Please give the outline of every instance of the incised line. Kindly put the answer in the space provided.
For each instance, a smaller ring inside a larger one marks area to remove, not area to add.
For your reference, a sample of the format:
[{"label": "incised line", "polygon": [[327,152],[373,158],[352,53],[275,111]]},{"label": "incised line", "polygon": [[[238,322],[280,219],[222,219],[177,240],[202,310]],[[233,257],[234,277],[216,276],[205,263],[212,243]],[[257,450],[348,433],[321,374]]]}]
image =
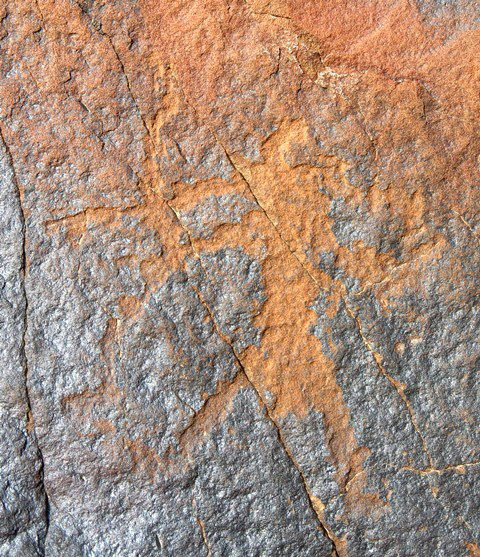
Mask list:
[{"label": "incised line", "polygon": [[480,239],[479,237],[473,228],[463,216],[463,215],[456,211],[457,210],[452,209],[452,210],[469,230],[472,234],[475,237],[476,241],[480,243]]}]

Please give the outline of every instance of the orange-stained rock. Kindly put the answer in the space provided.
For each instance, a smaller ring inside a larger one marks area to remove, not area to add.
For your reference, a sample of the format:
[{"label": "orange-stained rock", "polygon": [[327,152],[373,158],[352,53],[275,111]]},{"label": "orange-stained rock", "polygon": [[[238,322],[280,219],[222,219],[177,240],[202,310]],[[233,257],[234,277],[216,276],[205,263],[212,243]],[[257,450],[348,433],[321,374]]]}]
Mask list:
[{"label": "orange-stained rock", "polygon": [[5,0],[0,10],[0,184],[2,344],[0,490],[0,555],[137,555],[388,556],[475,555],[478,550],[480,309],[479,301],[480,237],[480,8],[475,0],[321,0],[112,0]]}]

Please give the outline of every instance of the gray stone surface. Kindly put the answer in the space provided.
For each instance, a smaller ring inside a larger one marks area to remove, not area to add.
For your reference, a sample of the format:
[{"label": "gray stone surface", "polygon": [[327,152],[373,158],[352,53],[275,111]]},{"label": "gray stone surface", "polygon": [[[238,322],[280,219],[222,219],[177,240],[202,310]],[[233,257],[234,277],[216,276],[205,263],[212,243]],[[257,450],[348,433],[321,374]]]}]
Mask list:
[{"label": "gray stone surface", "polygon": [[261,338],[261,331],[253,324],[253,318],[260,313],[265,297],[260,265],[256,260],[251,258],[240,249],[225,248],[215,253],[201,253],[198,259],[193,260],[189,270],[194,283],[210,308],[218,325],[221,334],[226,336],[237,352],[241,352],[251,345],[259,345]]},{"label": "gray stone surface", "polygon": [[32,427],[32,417],[26,385],[28,370],[24,343],[27,303],[24,288],[24,224],[18,188],[10,156],[2,137],[0,143],[0,350],[0,556],[20,555],[33,556],[42,554],[48,526],[48,511],[43,482],[43,462]]},{"label": "gray stone surface", "polygon": [[480,228],[478,185],[478,3],[468,1],[364,2],[170,0],[5,0],[0,13],[0,557],[231,557],[475,557],[479,554],[480,508],[479,500]]}]

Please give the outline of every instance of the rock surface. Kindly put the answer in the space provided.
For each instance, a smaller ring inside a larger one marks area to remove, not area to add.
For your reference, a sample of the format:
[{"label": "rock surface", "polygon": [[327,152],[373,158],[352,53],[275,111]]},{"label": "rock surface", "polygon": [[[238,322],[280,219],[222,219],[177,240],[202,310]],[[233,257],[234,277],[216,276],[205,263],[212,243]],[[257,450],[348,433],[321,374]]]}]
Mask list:
[{"label": "rock surface", "polygon": [[479,430],[480,308],[480,4],[475,0],[168,0],[4,0],[0,6],[0,361],[0,556],[14,556],[299,556],[479,556],[480,434]]}]

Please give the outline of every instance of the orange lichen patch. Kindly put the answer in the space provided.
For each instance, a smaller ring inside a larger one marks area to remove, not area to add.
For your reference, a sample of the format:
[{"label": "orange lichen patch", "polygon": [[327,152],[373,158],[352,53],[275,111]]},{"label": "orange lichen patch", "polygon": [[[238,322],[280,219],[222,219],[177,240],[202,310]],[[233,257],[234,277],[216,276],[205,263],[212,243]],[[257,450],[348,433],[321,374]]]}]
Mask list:
[{"label": "orange lichen patch", "polygon": [[469,552],[470,557],[480,557],[480,547],[475,543],[467,543],[465,544]]},{"label": "orange lichen patch", "polygon": [[136,439],[134,440],[124,437],[123,436],[121,446],[123,449],[128,451],[131,456],[133,469],[138,474],[147,476],[152,483],[159,472],[167,474],[168,466],[167,460],[163,458],[140,440]]},{"label": "orange lichen patch", "polygon": [[48,233],[51,234],[58,231],[60,228],[65,227],[67,240],[71,242],[73,246],[78,247],[87,231],[87,225],[90,223],[101,223],[106,227],[112,228],[120,225],[122,215],[131,215],[135,213],[136,207],[118,208],[93,207],[95,208],[87,208],[78,213],[48,220],[44,224]]},{"label": "orange lichen patch", "polygon": [[86,231],[87,217],[87,209],[78,214],[58,219],[53,219],[45,222],[45,226],[48,233],[51,234],[59,231],[62,226],[65,226],[67,230],[66,235],[67,241],[71,243],[72,246],[78,247]]},{"label": "orange lichen patch", "polygon": [[117,430],[113,423],[107,420],[93,420],[91,424],[93,428],[102,434],[111,433],[115,433]]},{"label": "orange lichen patch", "polygon": [[375,248],[370,246],[366,246],[363,241],[357,241],[353,243],[352,249],[345,246],[338,247],[335,253],[336,257],[335,262],[337,267],[345,272],[348,276],[353,277],[359,280],[361,285],[365,287],[370,283],[374,283],[379,281],[388,276],[389,269],[393,267],[395,263],[395,259],[386,254],[379,254]]},{"label": "orange lichen patch", "polygon": [[[335,254],[335,266],[358,280],[364,288],[383,281],[390,298],[394,295],[399,298],[412,286],[411,281],[420,276],[420,272],[427,268],[430,262],[441,259],[447,246],[446,237],[425,229],[424,221],[425,211],[425,197],[418,189],[412,192],[392,187],[382,189],[371,187],[365,199],[369,214],[380,222],[394,218],[401,219],[404,228],[401,239],[403,250],[412,257],[400,266],[392,253],[380,253],[374,248],[357,241],[351,246],[338,246],[331,230],[332,219],[322,214],[319,192],[313,189],[309,200],[309,189],[303,186],[295,192],[295,172],[287,169],[283,182],[280,174],[281,162],[278,146],[274,154],[262,151],[267,162],[261,165],[255,165],[250,169],[244,169],[245,175],[251,176],[249,182],[252,189],[277,225],[282,236],[309,271],[320,282],[319,273],[306,261],[317,245]],[[333,182],[323,179],[323,187],[330,191],[330,195],[342,197],[352,203],[353,207],[363,199],[357,192],[354,196],[346,187],[341,188],[343,181]],[[277,199],[288,196],[293,210]],[[305,179],[305,183],[316,184],[311,175]],[[304,198],[308,200],[299,211],[298,205]],[[270,176],[265,168],[270,165],[272,169]],[[286,148],[282,140],[280,149]],[[267,140],[266,145],[275,141]],[[274,183],[274,188],[266,186]],[[302,248],[306,254],[299,253]],[[267,173],[267,180],[262,173]]]},{"label": "orange lichen patch", "polygon": [[[473,11],[460,9],[454,18],[448,8],[442,11],[446,18],[437,17],[434,25],[429,25],[413,2],[403,1],[385,3],[374,0],[367,2],[351,2],[344,6],[332,0],[318,4],[312,0],[305,3],[291,0],[288,13],[292,23],[316,37],[319,51],[324,61],[338,72],[349,71],[364,75],[366,80],[362,89],[373,100],[379,91],[372,87],[371,74],[381,74],[394,80],[405,93],[406,81],[421,87],[425,104],[424,120],[428,121],[430,132],[429,141],[437,152],[433,162],[422,139],[422,134],[418,136],[417,151],[426,162],[425,177],[430,183],[437,182],[436,193],[447,201],[456,200],[461,206],[472,206],[465,193],[465,188],[478,199],[474,189],[479,174],[474,162],[479,143],[479,136],[474,123],[478,118],[477,94],[480,77],[480,66],[478,56],[478,39],[480,31],[471,29]],[[400,110],[396,116],[391,113],[398,108],[396,104],[385,104],[386,133],[394,140],[394,144],[403,146],[402,137],[415,134],[418,130],[418,120],[408,116]],[[361,104],[370,119],[369,104],[374,107],[376,102]],[[462,30],[458,23],[463,17],[466,25]],[[411,171],[417,172],[418,158]],[[455,181],[455,188],[448,182]],[[377,140],[382,148],[381,138]]]},{"label": "orange lichen patch", "polygon": [[[93,28],[88,26],[79,7],[64,1],[55,2],[44,1],[36,3],[18,2],[9,11],[9,31],[4,42],[5,54],[15,62],[17,70],[8,77],[6,90],[15,96],[3,95],[0,102],[2,113],[15,117],[21,104],[24,116],[18,119],[18,128],[12,128],[10,117],[5,120],[4,131],[11,148],[21,160],[36,159],[35,169],[24,167],[37,192],[47,196],[56,192],[59,182],[66,180],[69,198],[81,198],[83,202],[92,207],[98,203],[110,205],[112,200],[132,202],[137,190],[131,170],[138,166],[128,144],[130,139],[121,117],[127,107],[117,93],[117,80],[109,78],[114,61],[106,40],[98,39]],[[124,137],[112,148],[105,149],[105,134],[114,131],[111,126],[124,130]],[[28,145],[19,138],[29,136]],[[110,114],[104,119],[98,110]],[[50,207],[46,205],[44,209],[47,214]],[[95,49],[88,48],[94,41]],[[93,180],[96,184],[95,188],[90,187]],[[18,51],[18,45],[22,45],[22,50]]]},{"label": "orange lichen patch", "polygon": [[[442,41],[423,24],[416,11],[406,2],[391,3],[387,8],[377,2],[370,2],[358,9],[349,5],[347,11],[330,1],[320,10],[312,2],[300,11],[294,3],[278,6],[262,2],[249,3],[247,13],[238,5],[233,10],[237,29],[249,27],[248,36],[255,35],[268,51],[278,40],[278,27],[284,27],[297,34],[299,39],[287,58],[296,58],[305,74],[295,73],[295,82],[316,81],[322,68],[328,78],[324,86],[337,90],[337,104],[359,113],[356,118],[375,151],[376,181],[364,199],[359,189],[349,187],[344,179],[345,163],[320,156],[309,135],[307,122],[275,113],[279,126],[266,141],[258,139],[264,163],[254,163],[234,152],[229,155],[249,182],[252,190],[292,251],[321,285],[326,279],[312,264],[313,246],[340,256],[336,263],[349,276],[359,279],[365,286],[385,280],[389,282],[389,273],[398,265],[392,253],[376,254],[372,248],[358,243],[351,249],[339,248],[331,229],[332,219],[327,216],[329,197],[345,199],[354,210],[364,200],[371,218],[381,224],[395,218],[404,225],[401,241],[404,252],[416,259],[419,244],[423,245],[426,269],[429,249],[433,258],[438,258],[441,248],[429,229],[421,229],[425,208],[425,185],[437,188],[439,195],[444,190],[448,196],[462,188],[438,188],[448,169],[444,146],[451,140],[447,131],[437,125],[440,107],[428,84],[414,75],[387,76],[384,68],[371,65],[366,72],[348,61],[368,55],[392,62],[410,64],[409,53],[418,54],[418,45],[411,39],[412,28],[422,44],[440,46]],[[212,8],[195,3],[187,8],[179,3],[171,3],[168,8],[149,5],[145,16],[152,29],[152,44],[162,44],[165,57],[180,62],[183,49],[198,53],[185,64],[176,64],[175,78],[189,100],[208,125],[217,130],[217,118],[205,100],[212,96],[216,102],[230,93],[220,85],[223,70],[219,61],[233,60],[235,56],[228,41],[221,52],[215,49],[197,48],[197,40],[205,26],[214,38],[222,34],[215,25],[209,26]],[[289,166],[286,161],[299,147],[312,151],[314,162],[325,164],[321,171],[309,163]],[[286,91],[293,71],[286,59],[280,57],[279,74]],[[326,45],[336,51],[331,56],[346,53],[338,73],[332,69]],[[223,19],[223,7],[214,12],[227,41],[231,29]],[[236,105],[227,110],[222,103],[220,108],[250,129]],[[365,51],[360,46],[366,41],[382,41],[382,48]],[[186,24],[192,26],[193,33],[180,36],[177,31]],[[290,98],[285,91],[285,113],[293,112]],[[365,138],[355,137],[355,148],[365,149]],[[399,281],[396,287],[398,297],[408,288]],[[257,53],[253,52],[244,65],[251,67]],[[277,86],[275,82],[268,86],[272,96],[276,96]],[[307,67],[299,59],[303,55],[312,63]],[[168,45],[165,41],[170,35],[179,38]],[[407,40],[407,48],[399,54],[397,49]],[[247,78],[241,74],[236,79],[247,84]],[[434,66],[432,78],[442,71]],[[315,37],[316,29],[322,29],[321,37]],[[439,204],[442,198],[437,195],[432,201]],[[455,139],[461,149],[468,146]],[[255,64],[261,76],[263,66]],[[256,25],[248,18],[254,13]],[[388,49],[395,46],[395,57]],[[405,154],[398,156],[399,145]],[[320,187],[329,194],[320,194]]]},{"label": "orange lichen patch", "polygon": [[[363,199],[362,191],[350,185],[345,178],[345,173],[351,165],[337,156],[325,154],[317,144],[311,130],[304,117],[293,119],[286,117],[280,124],[277,130],[272,133],[261,144],[261,153],[264,160],[260,163],[250,163],[239,156],[231,155],[240,167],[244,167],[254,181],[259,183],[259,190],[268,202],[266,191],[261,190],[263,180],[273,179],[272,186],[281,190],[287,185],[283,183],[289,178],[294,182],[303,180],[306,190],[304,194],[308,198],[304,202],[306,207],[313,199],[322,206],[325,196],[332,197],[343,197],[358,203]],[[291,185],[292,190],[288,192],[291,201],[302,202],[297,198],[295,185]],[[274,208],[276,204],[272,203],[266,206]],[[322,189],[327,189],[327,192],[320,195]]]},{"label": "orange lichen patch", "polygon": [[[364,203],[370,217],[380,223],[394,218],[401,221],[404,227],[401,241],[415,258],[421,256],[435,258],[440,258],[445,241],[441,239],[423,240],[419,247],[419,229],[422,225],[425,208],[424,196],[418,191],[411,193],[391,187],[380,189],[373,186],[366,194],[348,184],[345,179],[346,163],[335,158],[323,156],[316,147],[303,120],[284,122],[278,131],[273,134],[263,143],[261,151],[264,162],[252,164],[236,155],[230,157],[245,177],[252,192],[290,249],[319,284],[325,287],[330,281],[315,267],[315,257],[319,251],[335,254],[335,266],[356,279],[364,286],[384,280],[398,264],[392,253],[380,253],[374,248],[357,241],[351,246],[340,246],[332,231],[333,218],[328,215],[331,199],[342,199],[354,209]],[[302,151],[308,163],[287,163],[299,155]]]},{"label": "orange lichen patch", "polygon": [[[425,197],[421,190],[408,191],[397,186],[383,188],[371,187],[366,194],[347,184],[344,177],[345,167],[336,163],[335,173],[328,175],[323,168],[320,181],[316,169],[308,165],[304,168],[282,168],[282,162],[295,144],[288,139],[292,133],[290,125],[284,125],[288,132],[282,129],[265,142],[261,150],[266,162],[245,170],[245,175],[250,177],[249,182],[252,189],[272,219],[276,221],[282,236],[297,254],[302,250],[306,252],[301,258],[304,265],[308,265],[306,261],[318,249],[335,253],[337,268],[344,270],[346,274],[359,280],[364,285],[384,279],[399,265],[392,253],[378,253],[376,249],[356,241],[351,247],[339,246],[331,230],[333,219],[327,216],[329,200],[320,195],[320,187],[327,191],[329,198],[342,198],[354,209],[364,202],[370,218],[381,223],[395,218],[401,222],[404,229],[400,239],[404,251],[411,255],[412,259],[423,258],[428,265],[428,259],[434,260],[442,257],[447,240],[442,236],[424,229]],[[310,149],[315,153],[314,147],[310,147],[306,125],[298,121],[291,124],[298,145]],[[317,153],[312,162],[321,164],[323,157]],[[319,279],[318,273],[310,265],[308,270]],[[303,179],[297,180],[300,172],[306,173]],[[325,163],[328,169],[328,157]]]},{"label": "orange lichen patch", "polygon": [[[188,245],[183,240],[184,232],[170,208],[160,199],[156,198],[150,200],[146,206],[139,214],[139,216],[146,227],[156,231],[163,248],[162,251],[162,258],[157,259],[158,264],[157,271],[161,271],[166,268],[173,272],[181,267],[181,263],[189,251]],[[161,275],[158,282],[162,282]],[[153,265],[154,260],[150,261]]]},{"label": "orange lichen patch", "polygon": [[[140,4],[150,35],[154,49],[161,53],[175,71],[176,78],[188,101],[202,119],[206,117],[214,121],[220,137],[228,137],[227,129],[230,125],[243,136],[245,128],[250,130],[255,139],[265,137],[265,132],[254,125],[249,108],[250,99],[255,98],[259,101],[266,96],[261,84],[270,79],[272,86],[269,91],[267,102],[273,119],[281,115],[294,99],[299,84],[287,76],[283,81],[287,88],[281,90],[276,83],[279,67],[284,64],[282,56],[290,49],[280,49],[271,39],[272,30],[267,29],[269,23],[253,15],[248,5],[242,0],[236,0],[228,6],[220,0],[215,0],[209,4],[196,0],[187,4],[180,2],[158,3],[152,0],[142,0]],[[241,82],[251,81],[243,93]],[[276,37],[284,36],[283,29],[277,29]],[[245,111],[236,109],[238,103],[244,106]],[[235,83],[240,85],[237,91],[232,90]],[[292,35],[291,40],[293,49],[295,39]],[[218,104],[222,106],[221,110],[215,109]],[[193,55],[184,56],[187,52]]]},{"label": "orange lichen patch", "polygon": [[[358,458],[359,454],[365,458],[366,454],[358,453],[356,441],[350,425],[349,413],[344,402],[342,393],[337,383],[332,362],[324,355],[319,341],[310,332],[317,320],[317,315],[309,307],[318,291],[303,271],[296,278],[287,282],[278,275],[278,262],[269,257],[262,266],[266,289],[267,299],[260,315],[255,318],[255,323],[263,332],[261,347],[248,347],[242,360],[251,380],[261,392],[269,391],[276,402],[270,413],[277,419],[292,413],[303,418],[311,408],[324,414],[327,445],[337,472],[336,479],[347,500],[354,496],[357,505],[366,507],[380,504],[378,497],[362,497],[361,488],[365,485],[366,477],[362,472],[363,458]],[[358,474],[358,489],[347,492],[345,488],[349,477]]]},{"label": "orange lichen patch", "polygon": [[[284,122],[278,131],[271,135],[269,139],[263,143],[261,152],[265,162],[257,164],[252,164],[242,157],[232,154],[231,159],[247,181],[253,194],[272,222],[291,251],[295,253],[316,277],[319,282],[325,284],[325,277],[313,267],[305,253],[313,245],[321,245],[323,251],[333,251],[338,244],[331,230],[331,219],[327,215],[330,203],[331,196],[343,194],[346,188],[342,178],[346,163],[331,156],[321,156],[308,133],[308,128],[302,120]],[[349,187],[347,195],[354,195],[359,191]]]},{"label": "orange lichen patch", "polygon": [[355,0],[343,6],[334,0],[326,0],[321,7],[313,0],[309,0],[301,4],[296,0],[288,0],[288,16],[303,29],[307,30],[318,38],[325,54],[330,54],[329,58],[338,63],[353,60],[362,62],[362,66],[380,67],[392,71],[402,65],[422,48],[426,49],[440,42],[441,38],[429,37],[416,9],[408,0],[387,3],[376,0],[361,1]]},{"label": "orange lichen patch", "polygon": [[137,297],[133,296],[123,296],[118,301],[118,306],[120,311],[124,318],[128,319],[132,319],[140,313],[142,308],[142,304],[141,300]]},{"label": "orange lichen patch", "polygon": [[[321,281],[328,283],[324,276],[310,265],[310,270],[302,266],[309,263],[302,250],[291,244],[299,237],[292,232],[284,239],[278,222],[283,219],[281,209],[272,216],[259,206],[259,210],[245,215],[241,223],[223,225],[207,240],[193,240],[193,251],[200,257],[203,252],[211,253],[227,247],[242,247],[244,251],[261,263],[265,288],[266,300],[259,315],[254,320],[256,326],[263,331],[261,346],[249,348],[239,356],[249,379],[263,397],[269,391],[276,403],[270,413],[275,420],[292,413],[303,418],[311,408],[324,413],[329,447],[333,461],[338,471],[338,482],[342,490],[353,474],[359,478],[355,485],[360,485],[362,474],[362,461],[353,456],[357,448],[353,431],[349,423],[349,414],[336,381],[332,363],[322,352],[320,342],[310,333],[318,317],[311,308],[321,289]],[[278,156],[285,156],[285,143],[305,142],[307,130],[303,122],[294,122],[291,128],[282,129],[265,149],[269,165],[248,166],[232,156],[232,161],[238,168],[231,182],[222,186],[226,191],[243,195],[252,202],[256,201],[247,173],[256,172],[256,180],[264,189],[267,200],[268,185],[278,195],[277,202],[289,207],[291,216],[297,212],[301,197],[311,191],[311,197],[304,205],[317,203],[323,196],[318,192],[319,184],[311,177],[318,171],[305,165],[292,169],[300,175],[296,195],[282,192],[291,175],[292,170],[286,162],[281,162],[281,173],[275,171],[275,164],[279,165]],[[195,198],[190,187],[175,188],[175,195],[168,202],[177,214],[192,203]],[[330,157],[324,157],[323,166],[324,174],[341,174],[345,169],[343,161],[337,161]],[[218,180],[199,185],[203,195],[217,192]],[[379,504],[370,497],[364,501],[366,506]],[[324,239],[325,221],[317,225]],[[361,488],[350,490],[361,498]],[[339,176],[339,189],[347,187]],[[307,230],[312,225],[309,221],[304,224]],[[355,198],[356,194],[349,188],[349,194]],[[336,244],[330,232],[332,247]],[[215,191],[209,191],[208,186],[215,186]],[[307,220],[312,216],[305,210]],[[325,210],[328,196],[324,196]],[[278,206],[272,202],[272,209]]]}]

